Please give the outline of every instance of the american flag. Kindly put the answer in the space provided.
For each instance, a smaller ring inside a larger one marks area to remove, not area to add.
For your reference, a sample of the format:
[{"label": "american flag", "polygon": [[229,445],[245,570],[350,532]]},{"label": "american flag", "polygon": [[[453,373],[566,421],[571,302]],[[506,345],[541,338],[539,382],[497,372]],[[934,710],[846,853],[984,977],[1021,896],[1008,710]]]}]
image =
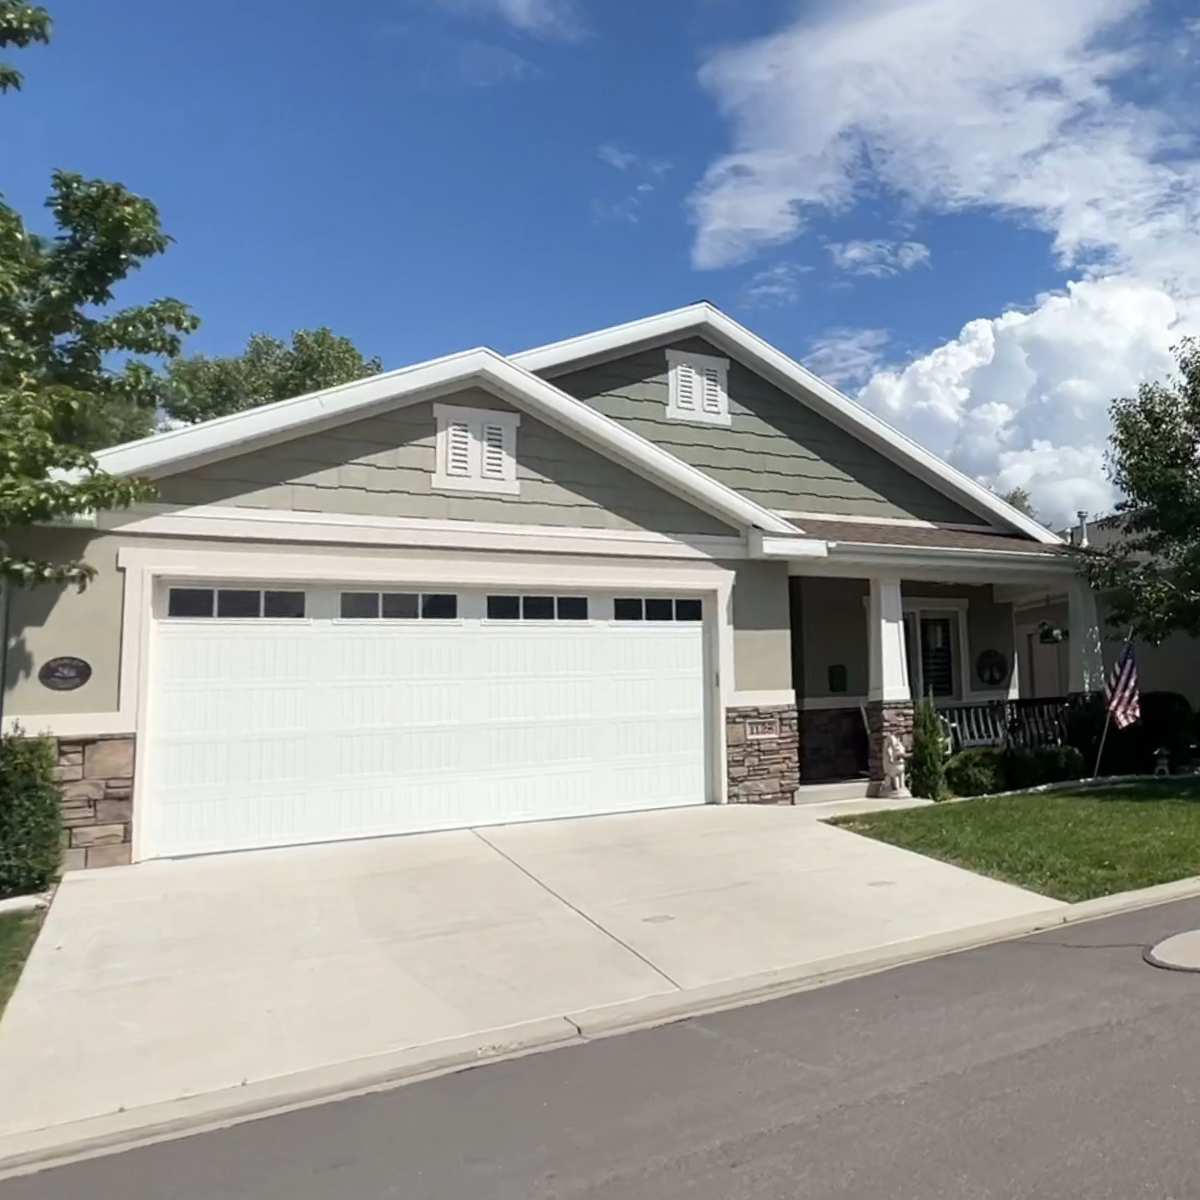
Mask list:
[{"label": "american flag", "polygon": [[1118,729],[1122,729],[1138,720],[1141,714],[1138,687],[1137,672],[1132,643],[1127,643],[1121,656],[1114,666],[1110,679],[1105,683],[1108,708]]}]

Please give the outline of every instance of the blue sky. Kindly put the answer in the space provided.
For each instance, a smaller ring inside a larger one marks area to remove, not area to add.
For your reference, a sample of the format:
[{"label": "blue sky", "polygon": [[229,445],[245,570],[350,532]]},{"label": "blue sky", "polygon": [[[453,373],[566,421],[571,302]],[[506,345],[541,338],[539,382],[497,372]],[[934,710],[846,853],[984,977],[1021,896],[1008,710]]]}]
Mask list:
[{"label": "blue sky", "polygon": [[2,190],[35,223],[55,166],[118,180],[156,201],[176,245],[125,289],[122,300],[170,293],[192,304],[204,322],[190,349],[234,353],[250,333],[328,324],[392,366],[480,343],[511,351],[706,297],[950,458],[998,487],[1028,485],[1051,518],[1112,502],[1100,471],[1107,398],[1168,366],[1167,347],[1195,321],[1200,268],[1186,265],[1195,221],[1197,69],[1200,32],[1175,0],[1019,0],[1003,27],[973,19],[991,7],[965,0],[847,0],[838,4],[719,0],[371,0],[343,9],[309,0],[173,5],[137,0],[111,5],[57,0],[52,45],[12,54],[27,76],[23,93],[6,98]]}]

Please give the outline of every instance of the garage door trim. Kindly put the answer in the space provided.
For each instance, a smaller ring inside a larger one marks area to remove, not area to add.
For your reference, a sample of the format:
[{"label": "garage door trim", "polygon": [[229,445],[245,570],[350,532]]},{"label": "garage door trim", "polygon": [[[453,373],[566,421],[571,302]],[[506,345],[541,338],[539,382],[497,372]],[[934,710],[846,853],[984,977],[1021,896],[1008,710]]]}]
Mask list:
[{"label": "garage door trim", "polygon": [[119,564],[126,573],[125,645],[122,653],[132,670],[122,680],[137,679],[136,703],[139,763],[134,782],[133,859],[146,857],[147,763],[153,703],[153,636],[156,599],[164,582],[235,583],[259,587],[269,584],[327,586],[354,584],[419,590],[422,586],[459,589],[496,587],[563,592],[565,580],[570,591],[634,590],[651,594],[681,593],[705,599],[704,635],[708,661],[715,665],[707,694],[709,802],[726,802],[724,713],[732,692],[732,631],[729,611],[734,572],[715,563],[676,562],[591,561],[571,556],[530,556],[525,560],[467,553],[403,558],[352,557],[289,553],[271,554],[268,569],[262,553],[197,549],[189,550],[123,549]]}]

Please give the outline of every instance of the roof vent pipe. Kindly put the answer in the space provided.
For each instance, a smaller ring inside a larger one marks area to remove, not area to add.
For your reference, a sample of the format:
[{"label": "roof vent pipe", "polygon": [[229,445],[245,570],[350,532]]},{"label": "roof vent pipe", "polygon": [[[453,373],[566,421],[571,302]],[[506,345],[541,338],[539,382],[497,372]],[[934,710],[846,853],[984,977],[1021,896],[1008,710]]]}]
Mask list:
[{"label": "roof vent pipe", "polygon": [[1071,542],[1076,548],[1085,549],[1089,547],[1088,528],[1088,513],[1085,509],[1077,511],[1078,524],[1071,530]]}]

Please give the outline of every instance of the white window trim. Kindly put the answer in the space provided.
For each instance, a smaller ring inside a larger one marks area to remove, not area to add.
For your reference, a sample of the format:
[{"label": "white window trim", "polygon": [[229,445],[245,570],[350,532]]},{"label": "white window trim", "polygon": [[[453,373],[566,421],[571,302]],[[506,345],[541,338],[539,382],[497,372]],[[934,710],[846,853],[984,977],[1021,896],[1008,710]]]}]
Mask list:
[{"label": "white window trim", "polygon": [[[685,422],[716,425],[728,427],[732,424],[729,409],[728,378],[729,359],[695,353],[667,350],[666,355],[668,366],[669,389],[666,415],[668,419]],[[720,412],[706,412],[701,407],[681,408],[678,402],[678,374],[681,367],[692,368],[699,373],[711,368],[717,371],[721,405]]]},{"label": "white window trim", "polygon": [[[430,479],[433,489],[476,493],[518,495],[520,490],[516,470],[516,432],[521,420],[520,414],[502,410],[480,409],[435,403],[433,407],[437,426],[435,471]],[[469,475],[450,474],[448,470],[449,430],[455,424],[469,425],[471,441],[471,470]],[[481,462],[482,446],[482,429],[485,424],[500,427],[502,435],[503,476],[489,477],[483,475]]]},{"label": "white window trim", "polygon": [[[920,622],[923,616],[943,616],[952,615],[956,618],[958,663],[954,664],[958,681],[959,697],[949,696],[935,697],[935,703],[950,704],[970,702],[971,696],[969,669],[969,655],[967,620],[969,600],[961,598],[933,597],[907,597],[902,599],[902,611],[904,616],[912,615],[915,623],[914,627],[918,641],[920,637]],[[910,692],[915,703],[924,698],[923,663],[919,644],[912,660],[917,678],[910,680]]]}]

